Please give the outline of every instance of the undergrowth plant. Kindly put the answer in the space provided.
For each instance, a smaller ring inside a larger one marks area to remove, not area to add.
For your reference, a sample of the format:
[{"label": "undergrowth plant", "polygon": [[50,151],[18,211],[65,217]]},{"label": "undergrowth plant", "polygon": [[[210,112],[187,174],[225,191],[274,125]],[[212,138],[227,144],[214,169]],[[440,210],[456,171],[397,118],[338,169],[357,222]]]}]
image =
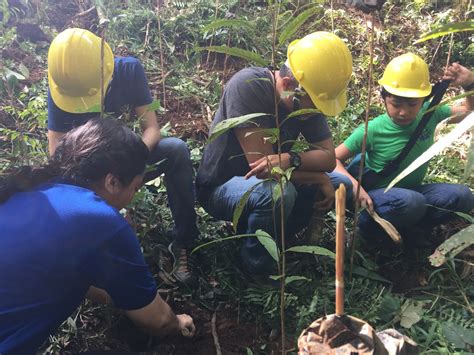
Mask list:
[{"label": "undergrowth plant", "polygon": [[[103,2],[110,22],[105,38],[117,54],[136,56],[143,62],[153,94],[162,99],[164,79],[167,99],[166,111],[158,112],[164,124],[171,113],[182,113],[182,120],[199,119],[209,124],[220,99],[223,82],[234,72],[245,66],[254,64],[278,66],[284,61],[288,42],[316,30],[331,30],[333,21],[335,33],[346,39],[354,59],[354,72],[349,88],[348,108],[336,119],[328,121],[336,145],[343,141],[363,120],[367,95],[368,45],[365,33],[365,16],[349,11],[337,1],[332,12],[329,1],[301,1],[167,0],[158,21],[155,1],[137,0]],[[175,298],[189,300],[203,309],[214,312],[219,303],[226,303],[235,310],[240,321],[253,321],[264,330],[258,340],[263,353],[270,352],[270,345],[285,332],[289,342],[287,350],[304,327],[320,316],[334,312],[334,264],[332,259],[334,214],[328,213],[325,232],[319,250],[308,246],[305,253],[287,251],[268,234],[257,234],[280,263],[282,254],[286,257],[284,289],[277,289],[256,284],[240,272],[238,254],[239,240],[225,239],[236,234],[229,223],[215,221],[202,207],[196,206],[201,237],[199,244],[214,243],[198,250],[199,287],[192,291],[175,291]],[[428,268],[425,255],[420,256],[416,268],[427,270],[426,282],[409,292],[397,289],[380,271],[375,259],[379,257],[357,248],[353,280],[346,284],[346,312],[369,322],[378,330],[394,326],[415,340],[424,354],[452,353],[472,350],[474,323],[466,301],[474,292],[472,282],[459,277],[459,259],[450,256],[439,268]],[[18,48],[29,56],[44,58],[37,62],[45,74],[47,45],[35,44],[17,37],[15,25],[6,25],[9,20],[24,20],[21,12],[6,11],[9,2],[0,0],[2,57],[0,75],[4,85],[8,69],[17,74],[13,88],[0,87],[0,170],[20,165],[28,160],[46,160],[46,78],[33,82],[20,69],[21,59],[6,54],[10,48]],[[374,43],[374,80],[378,79],[390,59],[406,50],[413,50],[431,62],[431,69],[440,73],[445,65],[450,45],[450,35],[414,45],[413,39],[440,26],[455,22],[465,22],[471,10],[454,4],[426,1],[409,2],[388,0],[381,14],[383,21],[377,19]],[[157,279],[162,268],[166,269],[166,232],[171,229],[172,219],[166,206],[165,184],[158,178],[153,184],[143,187],[134,199],[131,218],[143,248],[146,259]],[[99,307],[86,304],[65,323],[43,348],[56,353],[67,351],[74,343],[82,345],[77,351],[93,350],[91,339],[105,340],[106,334],[118,321],[100,322],[116,315],[102,315]],[[463,164],[460,156],[467,151],[461,147],[462,154],[449,153],[436,158],[430,168],[431,181],[460,182]],[[472,67],[473,49],[469,32],[458,32],[453,38],[451,58]],[[64,28],[55,28],[48,23],[48,11],[58,3],[49,0],[40,4],[27,1],[31,20],[38,20],[45,31],[53,36]],[[201,136],[195,136],[188,130],[183,133],[190,147],[194,168],[198,167],[204,143]],[[391,258],[391,266],[402,273],[414,266],[411,258]],[[371,118],[384,111],[377,93],[373,95],[370,110]],[[282,181],[290,178],[290,172],[275,171]],[[83,5],[87,8],[95,4],[86,0]],[[160,288],[173,287],[161,281]],[[172,126],[171,133],[182,133]],[[279,139],[277,134],[269,135],[271,139]],[[160,54],[159,37],[163,40]],[[280,324],[284,310],[284,324]],[[253,348],[255,354],[261,348]]]}]

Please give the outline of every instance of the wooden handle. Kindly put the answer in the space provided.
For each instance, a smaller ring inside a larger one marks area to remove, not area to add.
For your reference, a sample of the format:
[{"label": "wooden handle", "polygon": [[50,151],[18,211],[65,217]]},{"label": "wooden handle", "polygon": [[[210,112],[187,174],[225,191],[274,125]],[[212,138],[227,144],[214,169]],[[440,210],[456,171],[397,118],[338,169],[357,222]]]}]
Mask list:
[{"label": "wooden handle", "polygon": [[345,239],[344,235],[345,213],[346,191],[345,185],[341,184],[340,185],[335,194],[336,198],[336,315],[341,317],[344,313],[344,259]]}]

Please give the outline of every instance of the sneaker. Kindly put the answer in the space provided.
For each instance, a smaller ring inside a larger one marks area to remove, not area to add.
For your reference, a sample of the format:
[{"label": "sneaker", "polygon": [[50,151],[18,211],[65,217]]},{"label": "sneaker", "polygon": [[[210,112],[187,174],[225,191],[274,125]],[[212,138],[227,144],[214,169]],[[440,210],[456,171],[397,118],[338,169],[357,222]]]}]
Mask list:
[{"label": "sneaker", "polygon": [[172,274],[176,280],[189,287],[193,286],[197,283],[197,279],[194,270],[193,259],[189,254],[189,250],[181,246],[174,242],[169,244],[168,249],[174,260]]}]

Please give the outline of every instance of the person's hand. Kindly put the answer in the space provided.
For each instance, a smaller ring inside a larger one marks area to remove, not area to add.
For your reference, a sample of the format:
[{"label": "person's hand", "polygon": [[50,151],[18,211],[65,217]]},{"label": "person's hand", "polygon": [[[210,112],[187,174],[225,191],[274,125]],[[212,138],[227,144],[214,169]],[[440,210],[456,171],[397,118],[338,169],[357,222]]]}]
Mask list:
[{"label": "person's hand", "polygon": [[193,337],[195,334],[195,326],[192,317],[186,314],[179,314],[176,316],[178,320],[178,327],[181,333],[184,337]]},{"label": "person's hand", "polygon": [[[265,156],[259,159],[254,162],[249,164],[250,170],[245,176],[245,180],[251,177],[251,176],[255,176],[260,179],[270,178],[271,174],[272,167],[280,166],[280,162],[278,154],[273,154],[271,155]],[[289,167],[289,155],[285,153],[281,155],[282,170]]]},{"label": "person's hand", "polygon": [[317,183],[318,188],[319,187],[321,195],[321,199],[319,199],[314,203],[313,208],[321,211],[325,211],[329,210],[333,206],[335,198],[335,191],[330,179],[327,175],[323,175],[328,179],[324,178],[321,182]]},{"label": "person's hand", "polygon": [[456,86],[468,87],[474,83],[474,73],[470,70],[463,66],[458,63],[454,63],[448,67],[443,77],[443,79],[447,80],[451,80],[451,85]]},{"label": "person's hand", "polygon": [[[359,200],[358,198],[361,207],[366,208],[370,213],[374,212],[374,208],[372,199],[371,198],[364,188],[360,188],[359,196]],[[353,193],[354,199],[355,199],[357,191],[357,187],[353,187]]]}]

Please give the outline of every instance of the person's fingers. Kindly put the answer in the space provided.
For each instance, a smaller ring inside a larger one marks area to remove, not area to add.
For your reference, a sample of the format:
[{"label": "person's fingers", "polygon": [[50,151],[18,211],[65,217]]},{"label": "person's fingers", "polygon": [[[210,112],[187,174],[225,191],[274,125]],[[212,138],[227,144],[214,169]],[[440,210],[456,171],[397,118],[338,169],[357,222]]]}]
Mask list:
[{"label": "person's fingers", "polygon": [[245,176],[245,179],[247,179],[252,176],[257,175],[262,172],[262,170],[266,168],[266,166],[261,164],[261,165],[254,166]]}]

